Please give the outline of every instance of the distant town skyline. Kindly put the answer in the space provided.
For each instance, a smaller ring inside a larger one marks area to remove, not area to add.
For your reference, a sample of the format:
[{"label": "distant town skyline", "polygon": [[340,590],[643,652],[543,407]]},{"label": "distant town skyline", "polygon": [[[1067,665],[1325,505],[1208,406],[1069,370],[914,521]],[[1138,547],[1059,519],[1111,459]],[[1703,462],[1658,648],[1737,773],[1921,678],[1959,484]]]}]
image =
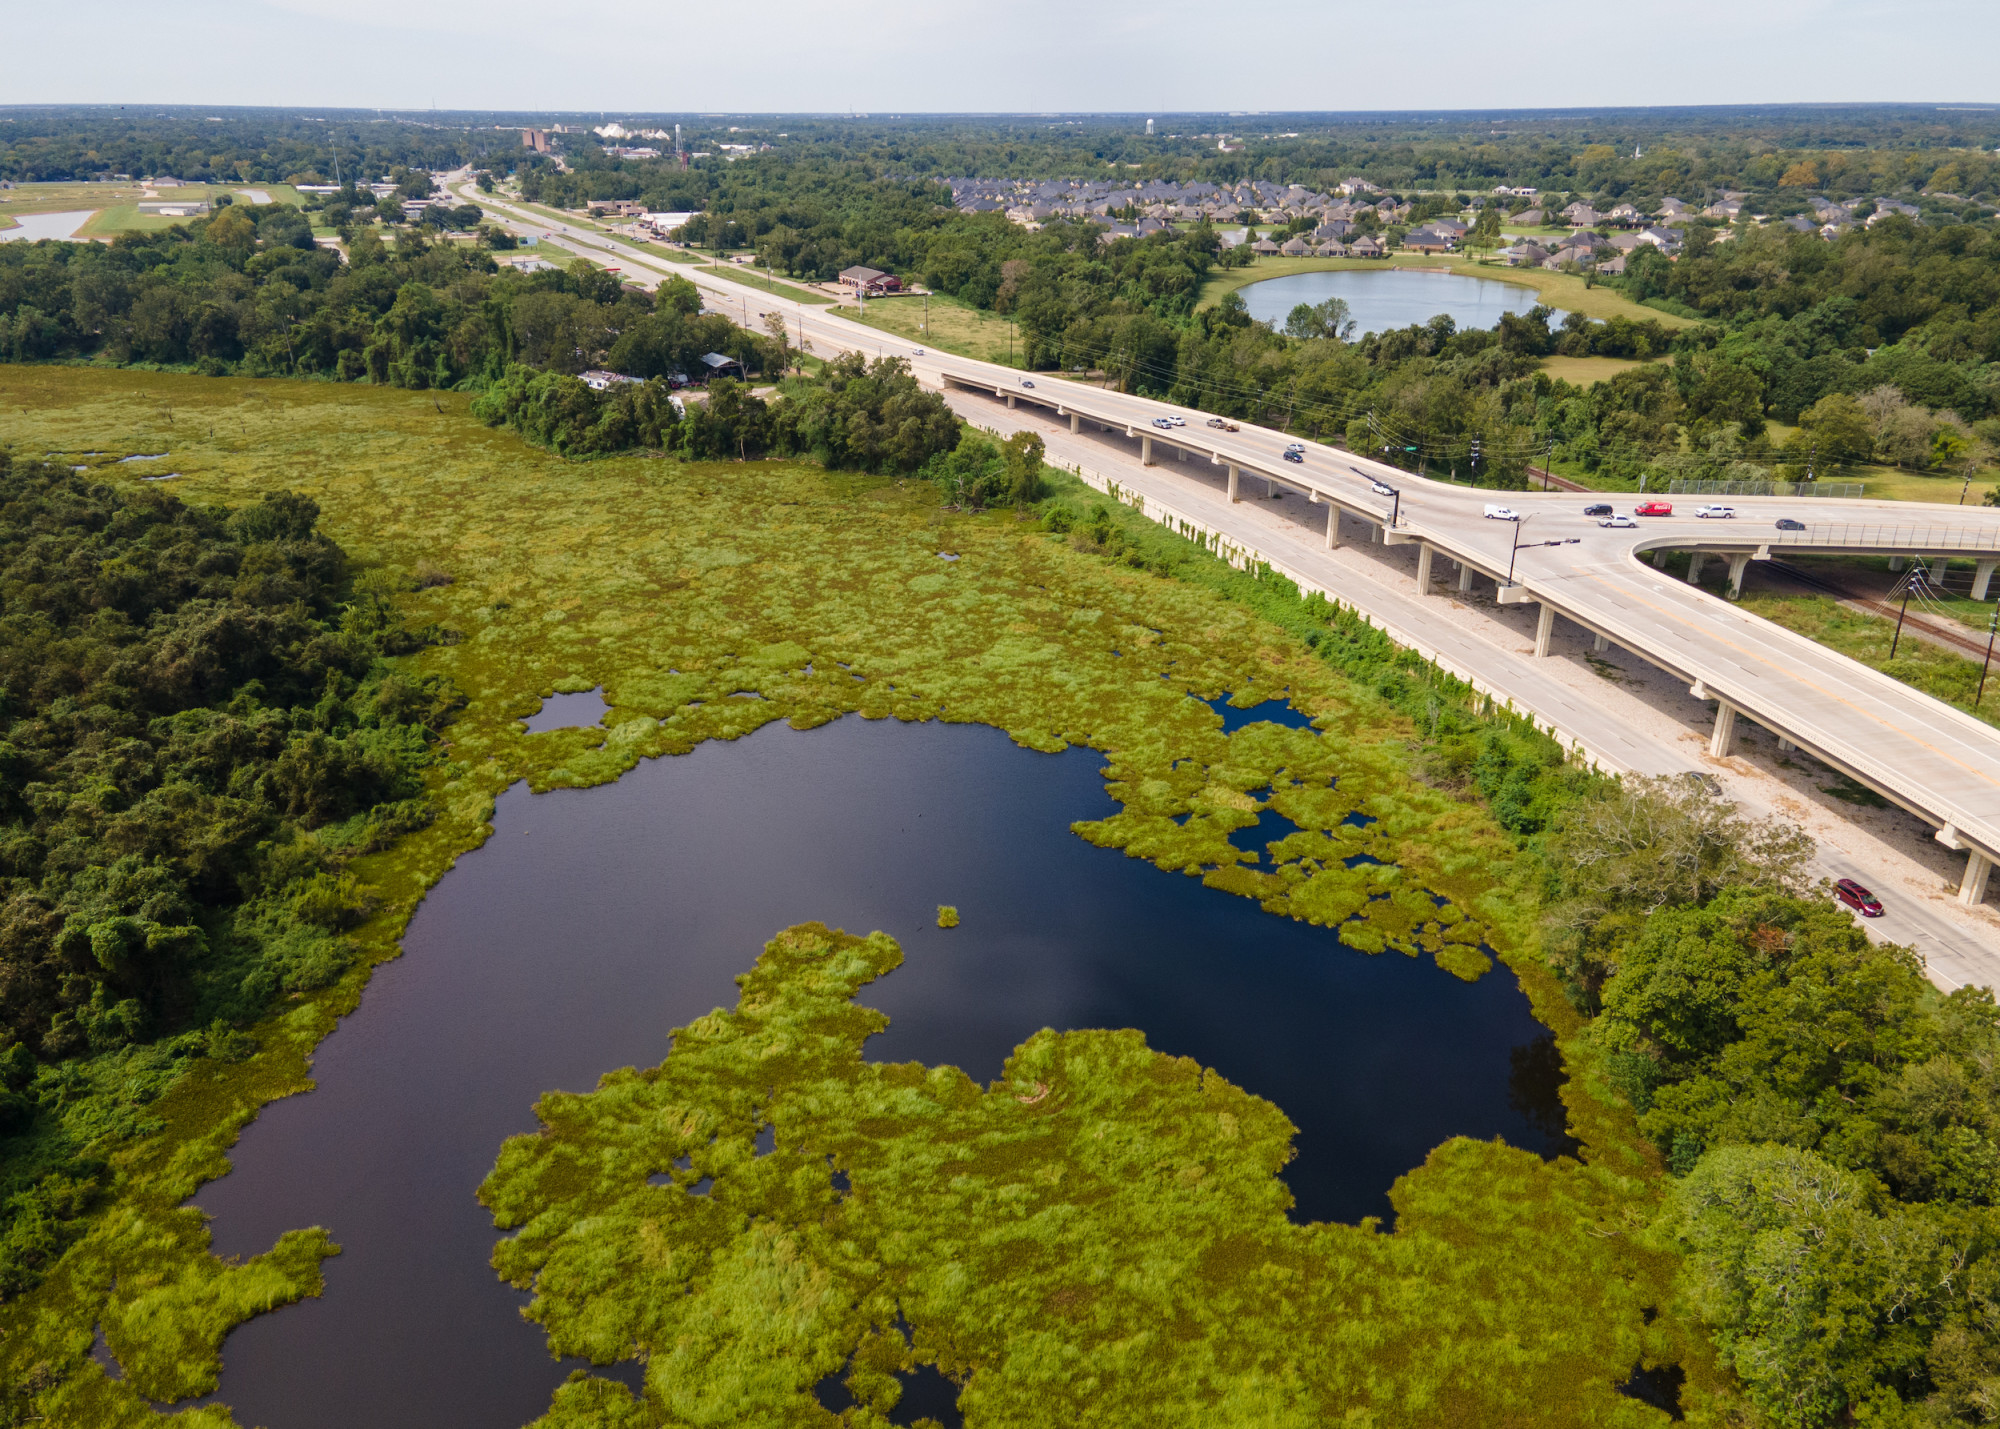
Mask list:
[{"label": "distant town skyline", "polygon": [[1968,0],[1710,0],[1590,13],[1505,9],[1480,0],[1438,0],[1417,10],[1353,3],[1274,3],[1230,13],[1187,0],[1076,5],[1036,0],[978,9],[890,0],[871,5],[770,0],[751,15],[719,6],[652,11],[577,7],[568,16],[530,0],[195,0],[170,7],[140,0],[78,0],[63,6],[21,7],[7,22],[16,65],[0,103],[131,103],[658,112],[1064,112],[1319,111],[1835,102],[2000,103],[1991,57],[2000,41],[2000,7]]}]

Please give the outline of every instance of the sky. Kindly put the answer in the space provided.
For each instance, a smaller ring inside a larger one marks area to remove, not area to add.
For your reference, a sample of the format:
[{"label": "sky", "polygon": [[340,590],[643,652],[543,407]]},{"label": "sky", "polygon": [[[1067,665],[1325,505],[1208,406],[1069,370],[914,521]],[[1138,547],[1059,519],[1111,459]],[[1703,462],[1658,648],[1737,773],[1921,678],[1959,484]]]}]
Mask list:
[{"label": "sky", "polygon": [[1805,102],[2000,103],[2000,4],[1992,0],[1698,0],[1585,7],[1472,0],[1237,0],[984,0],[762,0],[754,4],[567,3],[545,0],[9,0],[1,9],[10,57],[0,103],[126,103],[650,112],[1167,112],[1521,108]]}]

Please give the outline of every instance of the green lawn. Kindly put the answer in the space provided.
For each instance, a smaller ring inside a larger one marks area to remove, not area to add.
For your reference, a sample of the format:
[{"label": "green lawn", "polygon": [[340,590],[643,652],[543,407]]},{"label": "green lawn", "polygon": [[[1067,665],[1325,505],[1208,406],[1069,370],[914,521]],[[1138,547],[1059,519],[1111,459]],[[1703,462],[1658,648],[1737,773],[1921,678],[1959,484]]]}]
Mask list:
[{"label": "green lawn", "polygon": [[1575,357],[1553,356],[1542,360],[1540,368],[1554,378],[1580,386],[1589,386],[1624,372],[1647,364],[1636,360],[1601,357]]},{"label": "green lawn", "polygon": [[928,301],[928,328],[924,298],[913,297],[870,299],[864,316],[849,305],[842,306],[842,314],[870,326],[948,351],[980,360],[1018,364],[1020,349],[1012,324],[1005,317],[970,306],[957,299],[932,294]]}]

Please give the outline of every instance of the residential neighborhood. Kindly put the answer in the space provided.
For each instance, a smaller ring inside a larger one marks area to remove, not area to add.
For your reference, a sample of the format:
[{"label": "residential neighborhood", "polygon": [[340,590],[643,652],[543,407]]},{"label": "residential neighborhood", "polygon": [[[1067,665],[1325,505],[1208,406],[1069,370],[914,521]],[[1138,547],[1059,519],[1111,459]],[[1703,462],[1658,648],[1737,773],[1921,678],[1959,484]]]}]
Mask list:
[{"label": "residential neighborhood", "polygon": [[[1747,193],[1725,190],[1704,201],[1690,202],[1671,195],[1650,203],[1576,199],[1558,208],[1535,187],[1499,185],[1489,194],[1472,197],[1460,214],[1410,224],[1414,201],[1354,176],[1326,191],[1249,179],[1235,184],[1172,181],[947,179],[956,208],[966,213],[996,213],[1032,231],[1054,221],[1097,224],[1105,242],[1207,223],[1223,228],[1223,247],[1245,246],[1259,257],[1382,258],[1394,251],[1432,255],[1464,250],[1479,210],[1498,206],[1504,243],[1491,256],[1509,266],[1621,275],[1632,255],[1648,247],[1677,258],[1692,220],[1726,225],[1768,220],[1746,210]],[[1843,200],[1811,199],[1812,215],[1771,220],[1830,240],[1857,226],[1872,226],[1895,214],[1920,220],[1919,208],[1902,200],[1880,197]]]}]

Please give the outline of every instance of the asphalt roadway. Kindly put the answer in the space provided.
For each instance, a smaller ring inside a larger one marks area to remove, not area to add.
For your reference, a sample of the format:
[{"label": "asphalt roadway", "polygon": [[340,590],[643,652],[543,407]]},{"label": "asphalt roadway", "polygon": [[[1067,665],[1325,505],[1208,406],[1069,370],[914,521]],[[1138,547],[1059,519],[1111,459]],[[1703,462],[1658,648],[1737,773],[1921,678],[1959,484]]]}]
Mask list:
[{"label": "asphalt roadway", "polygon": [[[1052,461],[1089,471],[1258,553],[1310,588],[1326,589],[1366,612],[1396,638],[1470,677],[1614,770],[1674,774],[1699,767],[1682,750],[1650,743],[1542,673],[1536,660],[1499,649],[1466,630],[1441,599],[1357,585],[1306,532],[1273,526],[1260,502],[1229,502],[1204,483],[1186,480],[1176,445],[1205,465],[1237,465],[1249,479],[1267,474],[1378,527],[1396,515],[1391,541],[1418,541],[1502,584],[1512,567],[1508,596],[1548,602],[1564,616],[1686,679],[1928,819],[1991,851],[2000,851],[2000,731],[1650,566],[1641,556],[1654,549],[1785,549],[1773,523],[1783,514],[1808,523],[1808,540],[1825,541],[1832,502],[1807,498],[1734,498],[1735,521],[1699,521],[1678,498],[1672,518],[1643,518],[1638,529],[1607,529],[1581,513],[1595,498],[1568,493],[1498,493],[1430,481],[1334,448],[1305,442],[1302,464],[1282,459],[1293,437],[1245,423],[1232,433],[1207,426],[1208,414],[1064,379],[924,350],[919,344],[759,290],[712,267],[672,262],[585,228],[565,225],[488,195],[461,191],[526,235],[615,265],[641,287],[681,275],[720,300],[713,309],[753,327],[773,311],[818,355],[850,350],[907,358],[920,380],[945,388],[956,409],[985,426],[1031,424],[1044,432]],[[1840,522],[1870,549],[1906,549],[2000,550],[2000,511],[1841,499]],[[2000,951],[1982,921],[1969,922],[1896,898],[1884,918],[1868,921],[1870,934],[1920,947],[1940,985],[2000,984]],[[1095,425],[1153,439],[1154,464],[1143,464],[1128,442],[1089,440]],[[1838,850],[1823,848],[1821,865],[1829,875],[1870,878]],[[1521,524],[1486,519],[1483,506],[1498,500],[1522,514]],[[968,388],[1015,396],[1014,411]],[[1086,427],[1075,436],[1053,418],[1072,414]],[[1162,415],[1186,423],[1169,431],[1151,426]]]}]

